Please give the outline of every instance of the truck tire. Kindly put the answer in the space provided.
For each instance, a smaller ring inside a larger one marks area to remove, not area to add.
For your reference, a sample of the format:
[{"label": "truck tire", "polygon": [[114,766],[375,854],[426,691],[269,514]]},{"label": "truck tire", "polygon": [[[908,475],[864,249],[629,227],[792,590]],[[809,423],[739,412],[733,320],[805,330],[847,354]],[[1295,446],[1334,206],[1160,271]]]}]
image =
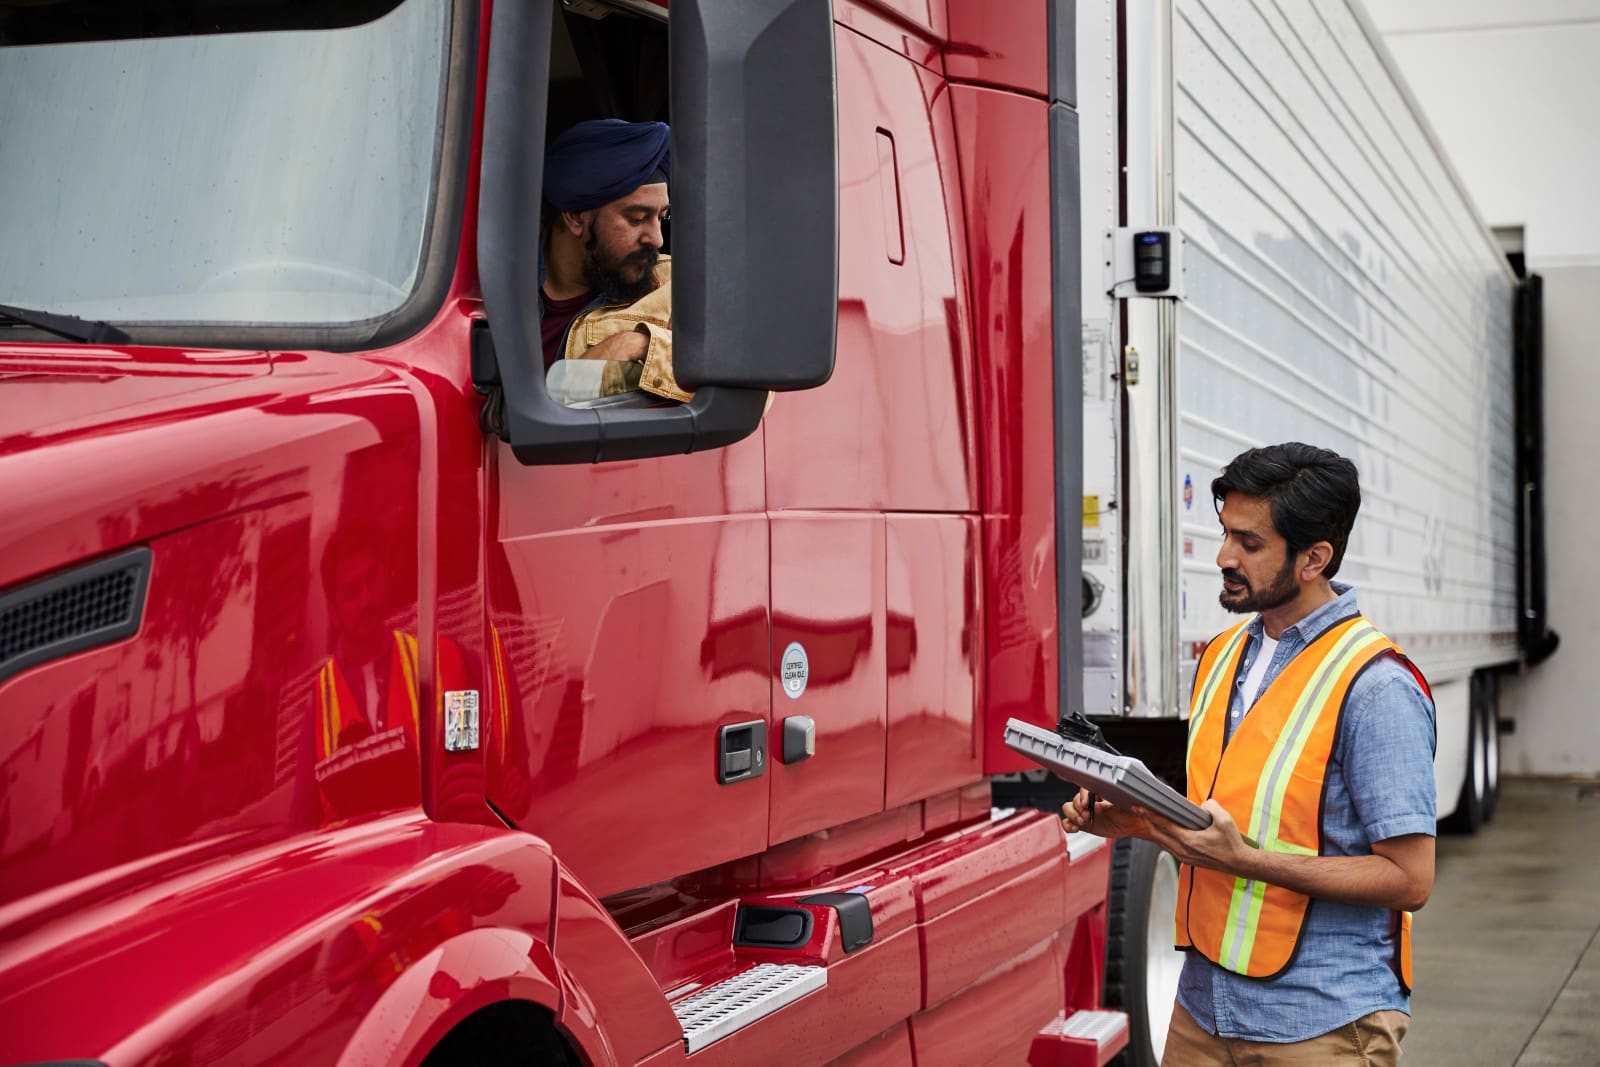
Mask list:
[{"label": "truck tire", "polygon": [[1470,703],[1466,763],[1466,769],[1454,811],[1449,816],[1438,821],[1439,832],[1457,835],[1475,835],[1486,820],[1486,800],[1488,785],[1489,744],[1482,711],[1482,701],[1477,697],[1480,690],[1478,676],[1473,676]]},{"label": "truck tire", "polygon": [[496,1003],[479,1010],[456,1026],[425,1057],[421,1067],[577,1067],[578,1059],[557,1031],[551,1013],[528,1002],[515,1000]]},{"label": "truck tire", "polygon": [[1143,839],[1120,839],[1114,842],[1107,907],[1107,930],[1104,1005],[1125,1011],[1129,1018],[1129,1044],[1117,1061],[1127,1067],[1156,1067],[1161,1061],[1184,955],[1174,948],[1174,917],[1178,880],[1178,863],[1167,853]]}]

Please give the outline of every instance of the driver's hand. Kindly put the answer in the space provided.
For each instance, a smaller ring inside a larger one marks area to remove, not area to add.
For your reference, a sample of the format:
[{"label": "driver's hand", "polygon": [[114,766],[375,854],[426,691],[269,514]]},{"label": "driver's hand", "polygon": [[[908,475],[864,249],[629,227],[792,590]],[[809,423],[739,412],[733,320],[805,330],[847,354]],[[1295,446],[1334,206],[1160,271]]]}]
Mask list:
[{"label": "driver's hand", "polygon": [[617,361],[637,361],[645,358],[649,347],[649,337],[646,333],[635,331],[624,331],[610,336],[581,354],[578,358]]}]

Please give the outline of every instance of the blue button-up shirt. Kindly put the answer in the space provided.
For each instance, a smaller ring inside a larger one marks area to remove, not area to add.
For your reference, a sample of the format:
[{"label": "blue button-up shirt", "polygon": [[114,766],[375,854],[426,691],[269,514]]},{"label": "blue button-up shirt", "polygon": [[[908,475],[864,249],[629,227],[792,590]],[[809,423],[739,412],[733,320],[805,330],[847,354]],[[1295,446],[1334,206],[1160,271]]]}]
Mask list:
[{"label": "blue button-up shirt", "polygon": [[[1178,1001],[1207,1032],[1233,1038],[1282,1043],[1312,1039],[1378,1010],[1410,1008],[1392,968],[1395,952],[1393,911],[1316,899],[1310,905],[1297,951],[1288,970],[1271,980],[1252,979],[1220,968],[1190,949],[1180,977]],[[1321,853],[1332,856],[1370,855],[1371,843],[1403,835],[1435,833],[1436,797],[1433,767],[1435,740],[1434,708],[1407,668],[1386,656],[1354,679],[1327,768]],[[1298,653],[1333,625],[1357,612],[1354,589],[1344,583],[1332,582],[1337,598],[1283,631],[1260,688],[1261,693]],[[1229,707],[1227,737],[1247,713],[1241,688],[1261,644],[1262,624],[1259,614],[1251,622]]]}]

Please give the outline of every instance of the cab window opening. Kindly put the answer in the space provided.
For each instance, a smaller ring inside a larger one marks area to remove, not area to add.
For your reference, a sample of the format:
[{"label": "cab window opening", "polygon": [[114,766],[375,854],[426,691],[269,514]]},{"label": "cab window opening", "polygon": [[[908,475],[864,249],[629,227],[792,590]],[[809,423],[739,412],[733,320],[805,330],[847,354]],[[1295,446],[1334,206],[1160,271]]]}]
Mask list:
[{"label": "cab window opening", "polygon": [[572,407],[656,406],[682,403],[693,396],[677,386],[671,375],[670,117],[667,69],[668,40],[665,22],[616,6],[587,0],[563,5],[554,11],[546,128],[545,200],[541,207],[539,300],[546,390],[553,399]]}]

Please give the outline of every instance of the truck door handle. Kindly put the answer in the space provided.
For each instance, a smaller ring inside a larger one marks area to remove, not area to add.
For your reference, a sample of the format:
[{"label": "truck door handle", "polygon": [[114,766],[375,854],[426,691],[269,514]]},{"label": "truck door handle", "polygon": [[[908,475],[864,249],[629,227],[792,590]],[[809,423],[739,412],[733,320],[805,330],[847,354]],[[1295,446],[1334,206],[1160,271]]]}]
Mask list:
[{"label": "truck door handle", "polygon": [[767,762],[767,724],[765,720],[755,720],[748,722],[728,725],[720,728],[718,734],[717,767],[719,785],[763,776]]}]

